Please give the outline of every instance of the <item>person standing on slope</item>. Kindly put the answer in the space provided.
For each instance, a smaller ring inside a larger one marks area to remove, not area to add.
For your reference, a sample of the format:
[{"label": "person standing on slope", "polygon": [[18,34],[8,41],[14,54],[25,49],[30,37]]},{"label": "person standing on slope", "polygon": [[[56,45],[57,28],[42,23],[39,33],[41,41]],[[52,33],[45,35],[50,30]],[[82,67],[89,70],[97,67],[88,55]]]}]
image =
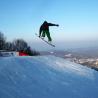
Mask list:
[{"label": "person standing on slope", "polygon": [[51,42],[52,40],[51,35],[50,37],[49,26],[57,26],[58,27],[60,25],[56,24],[48,23],[47,21],[43,21],[45,22],[40,26],[39,33],[39,37],[43,37],[44,39],[45,35],[48,37],[48,41]]}]

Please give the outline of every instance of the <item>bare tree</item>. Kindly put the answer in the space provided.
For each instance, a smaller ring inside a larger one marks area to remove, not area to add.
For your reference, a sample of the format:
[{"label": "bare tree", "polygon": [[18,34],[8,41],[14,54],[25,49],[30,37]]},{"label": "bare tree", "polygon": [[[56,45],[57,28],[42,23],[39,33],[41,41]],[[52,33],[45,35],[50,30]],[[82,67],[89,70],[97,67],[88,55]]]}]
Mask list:
[{"label": "bare tree", "polygon": [[17,39],[13,41],[13,47],[15,51],[25,50],[28,46],[26,42],[22,39]]},{"label": "bare tree", "polygon": [[0,50],[4,50],[6,41],[6,38],[5,38],[3,33],[0,32]]},{"label": "bare tree", "polygon": [[5,50],[12,51],[13,49],[14,48],[12,43],[10,42],[6,42],[5,45]]}]

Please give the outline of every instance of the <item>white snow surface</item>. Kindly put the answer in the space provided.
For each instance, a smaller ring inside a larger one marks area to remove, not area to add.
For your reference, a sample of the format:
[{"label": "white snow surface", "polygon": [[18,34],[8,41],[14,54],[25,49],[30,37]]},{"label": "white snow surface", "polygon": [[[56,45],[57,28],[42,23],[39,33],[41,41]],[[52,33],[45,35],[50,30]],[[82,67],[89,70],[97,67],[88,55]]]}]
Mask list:
[{"label": "white snow surface", "polygon": [[71,62],[61,58],[53,56],[49,55],[51,56],[45,56],[27,57],[0,57],[0,98],[98,98],[98,72],[85,66],[84,66],[74,63]]}]

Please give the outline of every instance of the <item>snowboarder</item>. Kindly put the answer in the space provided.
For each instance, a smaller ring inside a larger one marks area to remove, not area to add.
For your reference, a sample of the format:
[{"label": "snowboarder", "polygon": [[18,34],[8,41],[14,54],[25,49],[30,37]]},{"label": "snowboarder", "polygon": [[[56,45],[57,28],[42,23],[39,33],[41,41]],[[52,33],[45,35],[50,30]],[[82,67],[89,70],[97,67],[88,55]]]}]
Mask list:
[{"label": "snowboarder", "polygon": [[47,21],[43,21],[45,22],[40,26],[39,33],[39,37],[43,37],[44,39],[45,35],[47,35],[49,43],[50,42],[52,41],[51,35],[50,37],[49,26],[57,26],[58,27],[60,25],[56,24],[48,23]]}]

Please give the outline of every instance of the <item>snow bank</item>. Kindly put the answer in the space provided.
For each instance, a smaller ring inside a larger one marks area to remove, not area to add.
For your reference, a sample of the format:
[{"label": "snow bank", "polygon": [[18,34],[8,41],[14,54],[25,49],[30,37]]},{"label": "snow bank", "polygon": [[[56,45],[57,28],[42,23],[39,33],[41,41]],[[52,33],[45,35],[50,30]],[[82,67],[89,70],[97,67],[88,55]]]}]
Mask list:
[{"label": "snow bank", "polygon": [[8,51],[0,51],[0,57],[6,57],[15,56],[19,56],[19,53],[14,51],[6,52]]},{"label": "snow bank", "polygon": [[39,56],[35,57],[10,57],[0,58],[0,98],[98,98],[98,85],[97,87],[98,81],[98,72],[94,70],[78,64],[73,63],[58,57],[52,56]]}]

